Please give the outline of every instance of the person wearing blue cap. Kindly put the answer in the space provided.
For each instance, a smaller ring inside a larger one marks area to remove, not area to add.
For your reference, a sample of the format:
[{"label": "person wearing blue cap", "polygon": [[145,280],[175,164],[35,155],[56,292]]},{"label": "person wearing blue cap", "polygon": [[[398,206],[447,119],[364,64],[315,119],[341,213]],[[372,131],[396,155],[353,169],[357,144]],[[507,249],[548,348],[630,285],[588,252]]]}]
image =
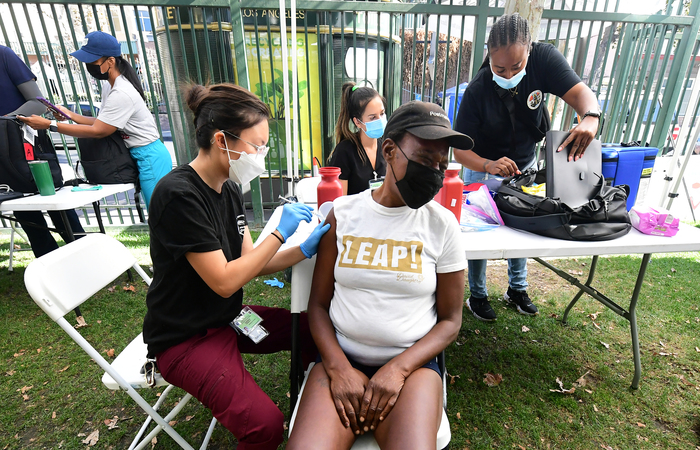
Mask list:
[{"label": "person wearing blue cap", "polygon": [[134,69],[121,55],[121,45],[112,35],[98,30],[86,35],[86,43],[71,55],[86,65],[86,69],[95,79],[108,82],[103,84],[101,109],[97,117],[86,117],[59,106],[60,110],[75,123],[58,123],[35,115],[19,118],[35,129],[48,129],[79,138],[103,138],[109,136],[118,130],[138,167],[142,195],[148,209],[153,190],[157,182],[172,169],[172,160],[169,152],[161,140],[153,117],[145,102],[145,95],[139,79]]}]

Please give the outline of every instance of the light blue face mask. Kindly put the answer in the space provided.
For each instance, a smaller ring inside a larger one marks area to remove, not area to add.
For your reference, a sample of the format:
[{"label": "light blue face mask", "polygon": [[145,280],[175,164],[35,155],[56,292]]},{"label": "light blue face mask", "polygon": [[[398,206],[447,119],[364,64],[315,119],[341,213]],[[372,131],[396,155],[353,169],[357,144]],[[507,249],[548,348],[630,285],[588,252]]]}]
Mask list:
[{"label": "light blue face mask", "polygon": [[511,89],[517,86],[521,81],[526,74],[526,69],[524,68],[519,72],[513,76],[509,79],[504,78],[498,75],[494,72],[491,67],[493,77],[493,81],[497,83],[501,88],[506,89]]},{"label": "light blue face mask", "polygon": [[366,128],[365,132],[367,136],[374,139],[378,139],[382,137],[387,123],[387,119],[385,114],[382,114],[379,119],[372,121],[366,123],[361,121],[359,122],[364,124]]}]

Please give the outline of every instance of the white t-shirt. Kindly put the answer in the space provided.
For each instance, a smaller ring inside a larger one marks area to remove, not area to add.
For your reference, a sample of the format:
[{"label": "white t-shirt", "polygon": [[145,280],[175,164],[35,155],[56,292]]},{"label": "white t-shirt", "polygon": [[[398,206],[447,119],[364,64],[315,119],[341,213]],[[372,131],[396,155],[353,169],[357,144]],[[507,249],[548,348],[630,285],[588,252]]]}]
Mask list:
[{"label": "white t-shirt", "polygon": [[97,119],[109,125],[116,127],[120,132],[127,148],[138,147],[150,144],[160,137],[154,119],[145,102],[138,92],[124,76],[120,75],[116,80],[113,87],[107,82],[103,82],[102,101],[101,108]]},{"label": "white t-shirt", "polygon": [[437,322],[435,299],[437,273],[447,273],[464,270],[467,266],[460,228],[452,213],[434,201],[416,210],[407,207],[387,208],[374,201],[369,190],[355,195],[340,197],[334,201],[334,212],[337,220],[336,233],[338,256],[334,267],[335,284],[329,312],[340,346],[349,357],[365,365],[376,366],[382,365],[401,353],[427,334]]}]

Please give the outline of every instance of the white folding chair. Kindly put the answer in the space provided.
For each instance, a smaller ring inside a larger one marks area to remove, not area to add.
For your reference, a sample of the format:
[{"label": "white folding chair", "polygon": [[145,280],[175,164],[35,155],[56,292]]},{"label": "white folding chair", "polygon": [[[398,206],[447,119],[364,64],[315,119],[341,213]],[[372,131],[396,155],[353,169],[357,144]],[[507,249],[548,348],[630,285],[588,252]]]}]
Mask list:
[{"label": "white folding chair", "polygon": [[[291,373],[292,385],[290,391],[292,414],[289,426],[289,435],[291,435],[298,410],[297,393],[298,368],[301,363],[299,357],[298,317],[301,312],[307,309],[316,257],[304,260],[292,267],[291,302],[291,309],[293,321],[292,350],[292,368]],[[447,401],[446,394],[446,372],[443,353],[437,358],[443,375],[443,406],[442,417],[437,436],[437,449],[443,449],[447,447],[451,439],[451,433],[448,418],[446,414]],[[380,448],[375,439],[373,433],[369,432],[359,437],[352,446],[352,450],[379,450]],[[301,388],[298,394],[298,399],[302,396],[309,374],[314,363],[311,363],[306,371]]]},{"label": "white folding chair", "polygon": [[[113,238],[103,234],[95,233],[61,247],[31,262],[25,272],[25,285],[34,302],[71,337],[105,372],[102,381],[110,390],[123,389],[149,415],[128,449],[141,449],[150,443],[153,437],[163,430],[169,435],[184,449],[194,449],[168,424],[193,396],[186,394],[164,418],[157,411],[172,388],[160,375],[156,374],[156,386],[167,386],[153,407],[134,390],[149,387],[141,370],[146,361],[147,349],[140,334],[125,348],[111,364],[63,317],[129,269],[134,269],[149,286],[151,280],[125,246]],[[216,424],[216,419],[212,419],[200,449],[205,449]],[[140,439],[153,419],[157,425],[146,437]]]}]

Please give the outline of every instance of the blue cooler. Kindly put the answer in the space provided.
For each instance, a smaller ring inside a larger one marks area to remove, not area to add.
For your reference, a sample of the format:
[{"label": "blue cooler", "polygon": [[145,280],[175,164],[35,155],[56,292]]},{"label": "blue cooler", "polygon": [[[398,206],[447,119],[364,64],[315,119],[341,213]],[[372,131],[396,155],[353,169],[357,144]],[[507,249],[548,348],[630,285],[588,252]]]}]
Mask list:
[{"label": "blue cooler", "polygon": [[618,144],[602,144],[602,167],[603,175],[607,183],[614,186],[616,185],[625,184],[630,187],[630,193],[627,202],[627,210],[629,211],[636,201],[641,179],[650,179],[656,157],[659,149],[650,147],[623,147]]}]

